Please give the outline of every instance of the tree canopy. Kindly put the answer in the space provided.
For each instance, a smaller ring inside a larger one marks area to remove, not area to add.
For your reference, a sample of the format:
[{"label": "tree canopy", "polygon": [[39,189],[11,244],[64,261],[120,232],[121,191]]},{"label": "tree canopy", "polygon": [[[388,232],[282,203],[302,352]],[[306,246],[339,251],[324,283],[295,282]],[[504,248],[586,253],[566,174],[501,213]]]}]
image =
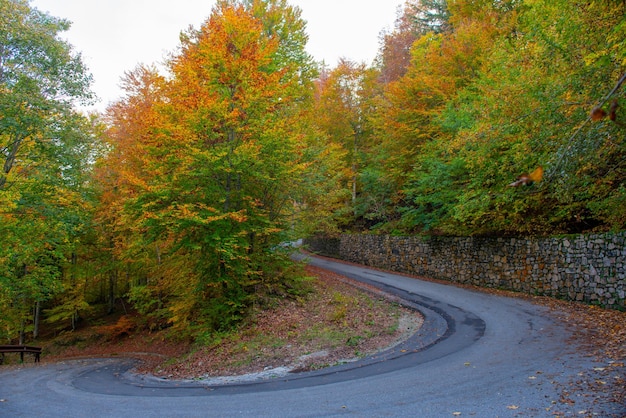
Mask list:
[{"label": "tree canopy", "polygon": [[2,240],[0,247],[0,304],[3,308],[0,318],[0,337],[12,336],[17,331],[23,340],[25,330],[33,327],[36,335],[37,312],[34,319],[30,312],[41,303],[52,299],[62,291],[65,261],[75,249],[85,221],[84,185],[88,175],[88,161],[92,156],[94,123],[73,110],[72,104],[90,99],[89,85],[91,80],[78,54],[74,53],[70,45],[60,39],[59,34],[69,28],[69,23],[30,8],[27,2],[22,0],[1,0],[0,5],[0,143],[2,166],[0,173],[0,233]]},{"label": "tree canopy", "polygon": [[[381,182],[394,184],[395,221],[380,225],[385,231],[441,233],[455,235],[512,235],[569,233],[623,228],[625,220],[623,208],[624,166],[624,128],[619,115],[625,90],[616,86],[625,71],[624,26],[624,6],[621,2],[521,1],[448,1],[445,23],[417,38],[411,46],[411,61],[403,76],[386,84],[375,119],[374,129],[379,147]],[[542,178],[523,187],[508,187],[518,176],[535,171],[540,167],[546,171]],[[589,116],[597,105],[613,116],[595,121]],[[407,2],[404,21],[414,16],[415,3],[424,7],[428,2]]]},{"label": "tree canopy", "polygon": [[126,94],[102,114],[86,116],[73,109],[74,104],[90,100],[90,77],[79,56],[59,35],[70,23],[31,8],[26,0],[0,0],[0,146],[3,169],[0,173],[0,338],[11,340],[36,330],[40,309],[49,321],[74,327],[81,316],[97,309],[112,313],[121,300],[130,302],[147,328],[172,328],[175,335],[203,342],[230,329],[277,297],[294,297],[304,291],[302,271],[289,258],[289,241],[312,234],[351,231],[374,233],[519,236],[623,230],[626,226],[626,40],[625,7],[622,1],[523,0],[406,0],[393,29],[381,32],[378,58],[370,65],[343,59],[332,69],[315,62],[306,50],[307,32],[300,10],[285,0],[218,0],[201,26],[181,33],[179,48],[165,59],[165,71],[152,64],[139,65],[120,80]]},{"label": "tree canopy", "polygon": [[[121,181],[125,190],[115,192],[120,212],[115,215],[115,223],[131,237],[118,245],[131,247],[117,249],[134,261],[140,252],[147,275],[144,287],[133,290],[134,299],[147,305],[157,292],[164,299],[163,314],[178,327],[217,330],[231,326],[244,316],[248,308],[268,294],[287,292],[293,278],[284,278],[285,255],[279,244],[289,239],[301,179],[309,163],[303,151],[300,117],[310,92],[312,60],[304,51],[306,38],[298,11],[282,1],[266,2],[244,2],[220,1],[200,29],[186,32],[182,37],[181,52],[169,61],[171,75],[167,80],[142,67],[126,76],[128,97],[110,109],[110,143],[114,150],[102,166],[102,175],[116,180],[105,185],[116,188]],[[113,193],[104,188],[105,197]]]}]

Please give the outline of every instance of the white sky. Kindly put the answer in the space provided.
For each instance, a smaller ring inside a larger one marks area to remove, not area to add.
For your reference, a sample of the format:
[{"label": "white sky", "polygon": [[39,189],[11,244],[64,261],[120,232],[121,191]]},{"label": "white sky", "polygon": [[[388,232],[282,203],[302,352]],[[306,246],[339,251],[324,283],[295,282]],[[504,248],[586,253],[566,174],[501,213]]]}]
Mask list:
[{"label": "white sky", "polygon": [[[133,70],[139,63],[158,64],[179,45],[179,34],[191,25],[197,29],[208,17],[216,1],[207,0],[31,0],[31,6],[55,16],[70,20],[73,28],[62,34],[83,56],[84,61],[94,77],[93,90],[101,100],[94,110],[103,110],[108,104],[120,97],[119,82],[125,71]],[[317,61],[323,61],[332,68],[341,57],[370,65],[378,52],[380,31],[393,27],[398,8],[405,0],[289,0],[290,4],[300,7],[303,19],[307,21],[308,51]]]}]

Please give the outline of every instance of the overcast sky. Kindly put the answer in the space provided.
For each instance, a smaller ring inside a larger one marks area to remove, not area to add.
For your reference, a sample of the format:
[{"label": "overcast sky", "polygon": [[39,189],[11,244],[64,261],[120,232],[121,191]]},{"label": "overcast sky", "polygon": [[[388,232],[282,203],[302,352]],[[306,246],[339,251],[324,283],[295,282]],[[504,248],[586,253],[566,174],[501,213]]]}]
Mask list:
[{"label": "overcast sky", "polygon": [[[179,43],[179,34],[191,25],[197,28],[210,14],[215,0],[31,0],[31,6],[72,22],[72,28],[62,35],[81,53],[95,80],[93,89],[100,99],[97,110],[103,110],[108,103],[120,97],[119,82],[125,71],[133,70],[139,63],[154,64],[161,62],[168,52],[174,51]],[[333,68],[341,57],[371,65],[378,51],[380,31],[393,27],[398,8],[405,0],[289,0],[290,4],[301,7],[303,19],[307,21],[307,32],[309,36],[308,51],[318,61],[324,61]]]}]

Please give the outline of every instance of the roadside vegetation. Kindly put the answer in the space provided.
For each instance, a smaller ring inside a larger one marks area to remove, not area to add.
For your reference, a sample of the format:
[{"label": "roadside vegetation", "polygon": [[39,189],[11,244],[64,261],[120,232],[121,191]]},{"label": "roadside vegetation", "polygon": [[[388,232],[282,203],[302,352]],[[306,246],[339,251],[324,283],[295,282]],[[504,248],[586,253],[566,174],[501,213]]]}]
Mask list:
[{"label": "roadside vegetation", "polygon": [[[356,288],[349,279],[310,266],[306,271],[311,277],[308,292],[300,298],[277,300],[271,308],[257,310],[243,323],[231,331],[211,335],[211,340],[203,341],[176,338],[171,329],[149,330],[138,314],[120,307],[117,315],[105,315],[104,311],[99,315],[87,318],[77,330],[69,331],[53,326],[45,327],[37,343],[44,347],[43,363],[91,357],[134,357],[143,360],[137,371],[167,378],[197,378],[257,373],[277,368],[288,368],[294,372],[322,368],[361,358],[386,349],[404,340],[417,331],[423,322],[419,313],[405,308],[375,292]],[[19,357],[7,357],[7,364],[15,363]]]}]

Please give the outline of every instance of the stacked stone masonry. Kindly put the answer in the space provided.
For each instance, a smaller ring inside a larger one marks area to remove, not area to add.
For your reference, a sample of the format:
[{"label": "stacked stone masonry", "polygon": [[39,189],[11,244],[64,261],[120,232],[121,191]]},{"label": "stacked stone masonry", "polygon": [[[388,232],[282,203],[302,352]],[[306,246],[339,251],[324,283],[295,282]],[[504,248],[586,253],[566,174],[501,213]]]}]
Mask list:
[{"label": "stacked stone masonry", "polygon": [[571,237],[526,239],[514,238],[464,237],[406,237],[375,235],[342,235],[339,240],[312,239],[305,241],[311,250],[348,261],[393,271],[485,287],[507,289],[535,295],[544,295],[596,304],[611,308],[625,309],[626,279],[626,232],[607,234],[580,235]]}]

